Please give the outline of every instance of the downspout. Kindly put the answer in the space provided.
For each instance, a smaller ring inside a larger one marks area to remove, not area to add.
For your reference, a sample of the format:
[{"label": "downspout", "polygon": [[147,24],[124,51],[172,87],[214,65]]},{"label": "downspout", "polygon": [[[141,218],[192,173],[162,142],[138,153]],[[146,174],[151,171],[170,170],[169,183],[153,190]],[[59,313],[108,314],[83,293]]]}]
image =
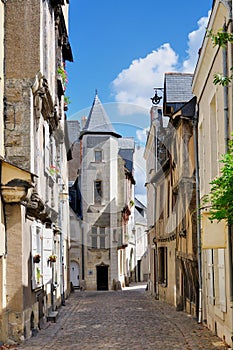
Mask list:
[{"label": "downspout", "polygon": [[[228,243],[228,250],[229,272],[229,288],[230,298],[231,320],[231,347],[233,347],[233,251],[232,247],[233,245],[232,238],[231,225],[227,223]],[[228,146],[229,138],[229,116],[228,103],[229,99],[228,90],[228,86],[224,86],[223,88],[224,100],[224,129],[225,149],[225,153],[228,153],[229,149],[229,144]],[[228,76],[228,68],[227,57],[228,59],[227,51],[227,47],[223,47],[223,76]],[[232,32],[232,6],[229,6],[229,16],[230,32]],[[227,26],[224,22],[223,31],[227,32]]]},{"label": "downspout", "polygon": [[154,235],[153,242],[155,246],[154,251],[154,275],[155,279],[154,284],[155,282],[155,289],[154,287],[155,293],[155,299],[158,300],[159,300],[159,296],[158,279],[158,250],[156,238],[156,187],[155,183],[152,183],[152,185],[154,189]]},{"label": "downspout", "polygon": [[[155,284],[155,299],[158,300],[159,300],[159,294],[158,275],[158,248],[156,238],[156,187],[155,183],[152,183],[152,184],[154,188],[154,236],[153,243],[155,244],[154,259],[154,267],[155,271],[154,276],[156,277]],[[158,125],[156,125],[156,121],[155,120],[154,129],[154,134],[155,154],[155,173],[157,173],[158,169],[158,163],[157,159],[158,153],[158,147],[157,143],[158,135]]]},{"label": "downspout", "polygon": [[200,199],[200,190],[199,171],[199,167],[198,146],[197,134],[198,122],[198,112],[197,107],[195,113],[193,120],[193,128],[194,146],[195,162],[195,166],[196,172],[195,170],[196,190],[196,206],[197,228],[197,248],[198,270],[198,278],[199,286],[198,307],[198,323],[202,323],[202,259],[201,238],[201,220]]}]

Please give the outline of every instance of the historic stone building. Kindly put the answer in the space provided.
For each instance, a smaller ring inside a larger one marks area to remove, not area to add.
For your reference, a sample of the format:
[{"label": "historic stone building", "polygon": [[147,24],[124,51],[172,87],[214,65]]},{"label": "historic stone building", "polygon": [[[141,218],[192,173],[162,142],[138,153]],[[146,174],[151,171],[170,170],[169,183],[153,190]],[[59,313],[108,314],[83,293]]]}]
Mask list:
[{"label": "historic stone building", "polygon": [[178,310],[183,310],[195,316],[197,315],[198,303],[198,268],[196,210],[196,165],[195,163],[196,141],[193,130],[196,107],[196,100],[192,93],[192,86],[191,86],[193,75],[186,73],[166,73],[164,80],[164,97],[163,114],[169,117],[169,137],[165,145],[168,151],[167,160],[168,169],[167,170],[167,182],[164,186],[164,204],[163,223],[165,224],[162,231],[160,225],[157,225],[156,232],[158,255],[158,269],[159,275],[161,271],[161,259],[165,264],[165,269],[162,269],[166,277],[165,287],[162,282],[160,285],[166,300],[166,293],[170,294],[173,301]]},{"label": "historic stone building", "polygon": [[195,159],[194,155],[195,145],[193,134],[193,119],[195,115],[195,99],[192,94],[191,86],[192,74],[172,73],[166,73],[164,80],[164,90],[163,113],[159,107],[153,106],[151,110],[151,127],[146,146],[145,155],[147,162],[147,178],[148,208],[151,202],[152,208],[148,210],[148,230],[150,258],[150,282],[149,287],[152,293],[158,298],[176,306],[178,310],[184,310],[193,315],[197,315],[198,297],[198,274],[197,251],[196,206],[195,175]]},{"label": "historic stone building", "polygon": [[[1,222],[5,222],[5,250],[0,257],[0,319],[1,325],[0,340],[5,341],[9,339],[18,342],[34,334],[49,319],[56,318],[56,309],[62,304],[69,293],[69,214],[68,191],[67,155],[65,139],[65,124],[64,101],[66,79],[65,60],[72,61],[72,54],[68,38],[68,1],[14,1],[10,0],[1,4],[5,13],[4,20],[4,34],[5,50],[4,54],[5,68],[4,109],[4,161],[2,161],[1,194],[3,205],[1,212]],[[0,53],[0,76],[2,73],[2,47]],[[1,119],[0,130],[2,125],[2,98],[0,104]],[[0,97],[2,97],[2,79],[0,79]],[[1,137],[1,153],[3,147]],[[0,36],[2,42],[2,30]]]},{"label": "historic stone building", "polygon": [[[101,103],[97,93],[88,117],[82,120],[83,125],[80,133],[77,121],[69,121],[68,126],[70,138],[70,153],[73,158],[70,162],[70,190],[71,244],[70,254],[71,266],[71,280],[74,287],[98,290],[104,290],[120,288],[130,281],[131,274],[135,269],[135,252],[129,242],[133,229],[133,216],[132,209],[134,202],[134,185],[133,168],[134,142],[133,138],[122,138],[114,129]],[[80,169],[78,169],[79,157],[80,153]]]},{"label": "historic stone building", "polygon": [[162,115],[162,108],[158,106],[152,106],[150,113],[150,128],[148,133],[147,140],[144,153],[144,157],[146,161],[146,181],[145,185],[147,190],[147,228],[148,242],[149,262],[149,266],[148,287],[151,293],[158,296],[158,290],[157,269],[157,251],[155,248],[156,246],[154,242],[155,234],[156,212],[156,188],[155,183],[151,181],[154,176],[158,171],[160,166],[159,159],[159,149],[158,147],[163,140],[164,136],[166,132],[168,122],[168,118]]},{"label": "historic stone building", "polygon": [[144,204],[140,202],[135,195],[134,214],[134,232],[135,238],[134,243],[135,241],[136,260],[135,273],[137,282],[141,282],[143,281],[148,282],[148,277],[149,257],[148,248],[147,225],[147,209]]},{"label": "historic stone building", "polygon": [[[197,98],[198,114],[198,134],[200,190],[201,207],[202,249],[202,301],[202,319],[212,331],[227,342],[232,348],[232,341],[233,329],[232,322],[233,318],[232,305],[233,287],[232,246],[231,229],[224,221],[218,222],[209,220],[209,210],[211,203],[202,203],[202,199],[209,193],[211,187],[210,182],[216,177],[220,175],[221,161],[221,156],[226,153],[228,139],[231,138],[232,126],[232,84],[224,87],[213,83],[215,73],[222,73],[229,76],[232,74],[231,67],[233,66],[232,47],[232,43],[230,43],[223,49],[216,46],[214,48],[210,37],[206,34],[201,48],[197,65],[195,70],[193,82],[193,92]],[[207,29],[207,34],[211,29],[215,35],[221,28],[232,35],[232,1],[224,1],[214,0],[212,10]]]}]

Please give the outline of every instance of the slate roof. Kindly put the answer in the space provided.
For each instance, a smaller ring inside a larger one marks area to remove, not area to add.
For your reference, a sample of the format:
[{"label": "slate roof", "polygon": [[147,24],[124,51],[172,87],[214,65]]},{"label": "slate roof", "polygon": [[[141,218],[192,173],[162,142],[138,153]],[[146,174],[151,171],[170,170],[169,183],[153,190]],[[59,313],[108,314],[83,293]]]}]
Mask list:
[{"label": "slate roof", "polygon": [[137,197],[134,198],[135,203],[135,207],[139,207],[141,209],[146,210],[146,206],[140,201],[139,201]]},{"label": "slate roof", "polygon": [[96,94],[91,109],[84,128],[83,129],[80,135],[81,139],[84,134],[109,134],[119,138],[122,136],[118,134],[113,127],[111,122],[97,94],[96,92]]},{"label": "slate roof", "polygon": [[183,103],[187,102],[193,98],[192,88],[192,84],[193,74],[187,73],[166,73],[165,76],[164,85],[164,89],[166,96],[166,103]]},{"label": "slate roof", "polygon": [[164,89],[163,110],[163,114],[170,117],[180,109],[181,109],[183,105],[190,101],[194,96],[192,92],[192,84],[193,74],[187,73],[165,73],[164,82]]},{"label": "slate roof", "polygon": [[134,220],[136,224],[141,224],[146,225],[147,223],[147,222],[146,218],[142,216],[142,214],[136,209],[138,208],[135,208],[134,213]]}]

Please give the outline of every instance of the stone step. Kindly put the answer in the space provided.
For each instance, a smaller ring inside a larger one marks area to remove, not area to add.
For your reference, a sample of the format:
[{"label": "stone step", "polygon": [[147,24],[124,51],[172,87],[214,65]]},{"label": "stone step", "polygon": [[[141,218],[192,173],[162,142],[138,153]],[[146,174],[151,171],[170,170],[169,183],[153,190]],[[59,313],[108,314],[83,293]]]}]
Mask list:
[{"label": "stone step", "polygon": [[50,311],[47,317],[47,321],[49,322],[50,321],[56,323],[56,322],[58,315],[58,311]]}]

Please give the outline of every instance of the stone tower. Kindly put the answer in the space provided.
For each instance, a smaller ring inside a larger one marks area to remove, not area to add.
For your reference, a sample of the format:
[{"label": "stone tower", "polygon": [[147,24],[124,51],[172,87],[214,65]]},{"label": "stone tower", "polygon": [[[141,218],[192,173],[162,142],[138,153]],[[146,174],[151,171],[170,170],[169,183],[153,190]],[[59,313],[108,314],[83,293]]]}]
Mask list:
[{"label": "stone tower", "polygon": [[114,129],[107,114],[96,93],[90,112],[85,125],[80,135],[81,153],[81,187],[83,211],[83,235],[85,276],[84,277],[87,289],[100,290],[107,290],[112,288],[113,284],[118,278],[118,269],[117,252],[118,236],[120,228],[117,227],[119,222],[118,197],[118,140],[121,136]]}]

